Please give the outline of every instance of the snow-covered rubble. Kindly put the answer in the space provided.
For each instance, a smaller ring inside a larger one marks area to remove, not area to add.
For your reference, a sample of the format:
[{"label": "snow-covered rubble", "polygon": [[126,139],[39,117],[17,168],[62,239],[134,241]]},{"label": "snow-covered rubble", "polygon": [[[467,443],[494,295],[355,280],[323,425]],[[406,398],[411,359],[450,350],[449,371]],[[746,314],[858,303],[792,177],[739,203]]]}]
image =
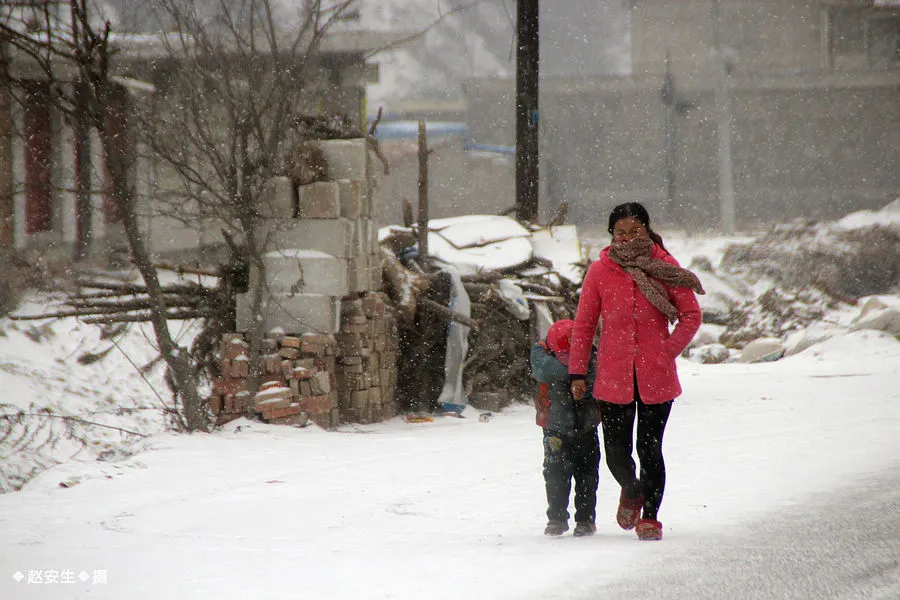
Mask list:
[{"label": "snow-covered rubble", "polygon": [[900,198],[878,211],[861,211],[851,214],[836,222],[789,221],[775,226],[772,231],[749,244],[733,245],[726,250],[722,259],[721,268],[731,274],[739,276],[750,284],[765,282],[792,289],[817,288],[835,298],[853,300],[864,296],[896,292],[900,283]]},{"label": "snow-covered rubble", "polygon": [[[900,199],[877,211],[859,211],[834,222],[817,223],[794,221],[778,225],[769,233],[749,242],[729,246],[725,250],[720,264],[715,269],[708,259],[697,256],[690,265],[700,276],[708,293],[700,298],[705,325],[687,352],[697,362],[716,362],[730,359],[754,362],[777,359],[797,353],[838,333],[869,328],[900,336],[900,307],[896,305],[900,284]],[[719,347],[723,344],[733,350],[727,358]],[[710,330],[709,324],[721,326],[718,331]]]}]

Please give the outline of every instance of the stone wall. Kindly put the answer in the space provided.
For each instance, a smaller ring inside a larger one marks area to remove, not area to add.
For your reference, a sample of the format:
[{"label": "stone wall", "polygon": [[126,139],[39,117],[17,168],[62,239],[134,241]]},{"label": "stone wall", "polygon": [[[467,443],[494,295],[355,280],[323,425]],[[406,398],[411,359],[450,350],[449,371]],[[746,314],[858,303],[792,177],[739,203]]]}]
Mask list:
[{"label": "stone wall", "polygon": [[[499,214],[515,205],[515,173],[514,156],[466,150],[461,136],[431,144],[428,162],[429,196],[429,218],[455,217],[465,214]],[[402,148],[392,148],[390,142],[381,144],[386,155],[390,152],[390,174],[384,177],[383,185],[385,202],[382,215],[386,224],[399,224],[403,223],[402,208],[402,199],[406,198],[412,204],[414,219],[418,210],[418,185],[419,169],[416,143],[408,143],[404,152]]]},{"label": "stone wall", "polygon": [[338,356],[336,375],[340,417],[345,422],[371,423],[389,419],[397,414],[396,399],[398,331],[396,313],[383,293],[368,293],[357,299],[342,304],[342,324],[340,332],[336,336],[338,344]]}]

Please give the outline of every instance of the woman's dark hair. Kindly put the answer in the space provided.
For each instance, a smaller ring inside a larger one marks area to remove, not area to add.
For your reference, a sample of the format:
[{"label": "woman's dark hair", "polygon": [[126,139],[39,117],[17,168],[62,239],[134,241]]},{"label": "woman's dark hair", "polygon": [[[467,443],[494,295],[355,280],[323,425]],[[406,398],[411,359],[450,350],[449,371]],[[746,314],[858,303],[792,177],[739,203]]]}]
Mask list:
[{"label": "woman's dark hair", "polygon": [[615,224],[620,220],[626,218],[634,218],[640,222],[646,229],[651,240],[665,250],[662,238],[650,227],[650,217],[648,212],[642,204],[635,202],[629,202],[615,206],[610,214],[608,224],[608,231],[612,236]]}]

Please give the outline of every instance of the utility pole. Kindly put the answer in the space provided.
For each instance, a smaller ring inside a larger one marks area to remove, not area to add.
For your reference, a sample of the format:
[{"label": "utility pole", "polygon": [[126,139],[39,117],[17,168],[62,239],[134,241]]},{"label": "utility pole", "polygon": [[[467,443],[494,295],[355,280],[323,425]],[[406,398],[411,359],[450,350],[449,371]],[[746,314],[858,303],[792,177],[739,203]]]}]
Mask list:
[{"label": "utility pole", "polygon": [[539,145],[539,115],[538,106],[539,84],[539,0],[518,0],[517,5],[516,101],[516,218],[524,222],[533,222],[538,216]]},{"label": "utility pole", "polygon": [[735,233],[735,204],[733,174],[732,149],[731,144],[732,130],[731,100],[728,85],[729,71],[723,49],[721,30],[720,0],[713,0],[713,33],[715,81],[715,95],[717,111],[717,121],[720,215],[723,233],[731,235]]},{"label": "utility pole", "polygon": [[423,259],[428,256],[429,251],[428,244],[428,223],[429,219],[428,192],[428,158],[429,152],[427,144],[426,124],[424,120],[418,120],[418,165],[419,169],[418,188],[418,234],[419,256]]}]

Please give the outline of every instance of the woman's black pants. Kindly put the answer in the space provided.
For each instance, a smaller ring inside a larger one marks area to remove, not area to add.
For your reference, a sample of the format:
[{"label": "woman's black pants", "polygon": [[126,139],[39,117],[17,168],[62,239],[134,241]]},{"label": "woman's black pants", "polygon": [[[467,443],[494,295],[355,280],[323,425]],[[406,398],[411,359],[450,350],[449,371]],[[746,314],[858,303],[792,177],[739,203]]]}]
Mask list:
[{"label": "woman's black pants", "polygon": [[[666,476],[662,447],[664,430],[672,407],[672,401],[649,405],[642,403],[635,386],[635,401],[624,405],[598,401],[600,411],[607,465],[611,473],[630,499],[642,494],[644,501],[642,518],[656,520],[664,492]],[[635,416],[637,416],[637,431],[636,444],[640,467],[640,479],[636,477],[636,466],[632,455],[634,434]]]}]

